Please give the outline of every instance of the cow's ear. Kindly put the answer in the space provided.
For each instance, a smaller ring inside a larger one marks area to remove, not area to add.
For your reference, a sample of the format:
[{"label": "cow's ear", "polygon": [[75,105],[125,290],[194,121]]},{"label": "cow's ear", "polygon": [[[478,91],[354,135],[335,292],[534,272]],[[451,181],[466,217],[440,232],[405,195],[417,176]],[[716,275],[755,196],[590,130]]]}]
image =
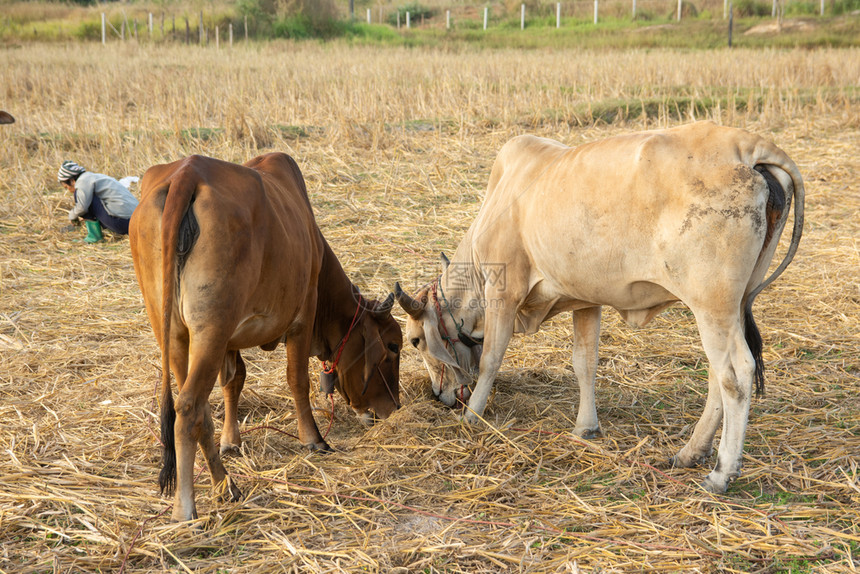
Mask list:
[{"label": "cow's ear", "polygon": [[450,264],[450,260],[448,258],[443,252],[440,253],[440,258],[442,262],[443,267],[443,271],[447,270]]},{"label": "cow's ear", "polygon": [[364,382],[362,395],[366,392],[370,379],[378,366],[385,357],[386,350],[385,346],[373,321],[364,321],[363,335],[365,340],[364,359]]},{"label": "cow's ear", "polygon": [[408,315],[417,320],[420,319],[423,313],[425,305],[409,296],[400,286],[399,282],[395,284],[394,295],[398,303]]}]

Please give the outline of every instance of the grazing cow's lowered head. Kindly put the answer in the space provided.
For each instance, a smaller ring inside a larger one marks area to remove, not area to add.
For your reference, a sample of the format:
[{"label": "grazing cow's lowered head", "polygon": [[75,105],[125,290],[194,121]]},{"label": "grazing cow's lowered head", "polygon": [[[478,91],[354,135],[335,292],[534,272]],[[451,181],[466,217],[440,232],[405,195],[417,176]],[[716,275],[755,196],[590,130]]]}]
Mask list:
[{"label": "grazing cow's lowered head", "polygon": [[441,276],[430,285],[424,287],[413,297],[403,291],[398,283],[395,287],[395,297],[408,316],[406,326],[406,340],[419,351],[430,376],[432,393],[446,405],[452,407],[459,403],[466,404],[471,394],[469,386],[477,375],[482,351],[482,333],[477,329],[483,318],[479,308],[472,309],[459,294],[454,298],[451,293],[440,291]]},{"label": "grazing cow's lowered head", "polygon": [[361,300],[353,329],[346,339],[335,370],[338,376],[333,380],[335,387],[365,424],[372,423],[374,418],[387,419],[399,406],[399,362],[402,336],[400,327],[391,314],[395,296],[391,294],[384,302]]},{"label": "grazing cow's lowered head", "polygon": [[0,124],[10,124],[15,122],[15,120],[13,116],[7,112],[3,111],[0,111]]}]

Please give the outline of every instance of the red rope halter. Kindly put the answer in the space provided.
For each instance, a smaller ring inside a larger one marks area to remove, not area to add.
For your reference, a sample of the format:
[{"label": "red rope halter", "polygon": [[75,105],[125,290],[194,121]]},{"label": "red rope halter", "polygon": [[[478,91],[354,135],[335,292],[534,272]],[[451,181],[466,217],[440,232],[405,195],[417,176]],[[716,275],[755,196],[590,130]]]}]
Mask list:
[{"label": "red rope halter", "polygon": [[357,307],[353,318],[349,328],[346,334],[341,341],[338,348],[335,358],[330,367],[326,366],[327,361],[321,361],[323,368],[323,372],[327,374],[331,374],[335,372],[340,358],[344,348],[354,328],[362,308],[362,296],[359,294]]}]

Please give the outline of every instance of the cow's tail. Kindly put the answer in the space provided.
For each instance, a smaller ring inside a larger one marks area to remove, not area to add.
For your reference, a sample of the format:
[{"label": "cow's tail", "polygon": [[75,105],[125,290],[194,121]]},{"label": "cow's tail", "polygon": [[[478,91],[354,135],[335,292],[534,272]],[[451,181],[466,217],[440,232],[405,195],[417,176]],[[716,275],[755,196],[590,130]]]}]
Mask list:
[{"label": "cow's tail", "polygon": [[[792,196],[785,193],[785,185],[789,184],[793,192],[794,206],[794,222],[791,239],[787,252],[779,266],[766,279],[747,294],[744,304],[744,328],[746,341],[755,362],[755,391],[757,396],[764,395],[764,366],[762,337],[753,317],[752,306],[756,296],[771,283],[780,276],[791,262],[796,252],[801,238],[804,218],[804,209],[805,193],[802,178],[795,164],[784,153],[777,149],[779,161],[772,163],[763,160],[753,167],[765,178],[769,192],[766,210],[767,231],[762,253],[769,249],[771,241],[778,241],[781,231],[785,224],[792,201]],[[771,259],[762,257],[757,265],[769,265]]]},{"label": "cow's tail", "polygon": [[170,346],[171,322],[177,289],[177,273],[180,266],[178,255],[185,254],[190,250],[190,244],[179,245],[183,234],[181,230],[186,214],[190,212],[190,208],[196,188],[196,183],[185,169],[180,169],[170,182],[162,214],[161,236],[162,254],[162,328],[161,333],[162,363],[161,410],[161,441],[163,446],[162,467],[159,477],[159,485],[162,493],[172,494],[176,484],[176,452],[174,432],[176,417],[170,379]]}]

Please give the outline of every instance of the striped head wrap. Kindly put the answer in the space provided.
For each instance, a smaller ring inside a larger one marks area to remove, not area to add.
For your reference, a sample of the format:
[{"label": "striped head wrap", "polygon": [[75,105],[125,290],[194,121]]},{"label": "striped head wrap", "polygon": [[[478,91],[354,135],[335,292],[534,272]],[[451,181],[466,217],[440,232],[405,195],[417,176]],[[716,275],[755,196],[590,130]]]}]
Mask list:
[{"label": "striped head wrap", "polygon": [[85,172],[86,169],[72,161],[64,161],[60,168],[59,168],[57,177],[59,182],[63,182],[71,179]]}]

